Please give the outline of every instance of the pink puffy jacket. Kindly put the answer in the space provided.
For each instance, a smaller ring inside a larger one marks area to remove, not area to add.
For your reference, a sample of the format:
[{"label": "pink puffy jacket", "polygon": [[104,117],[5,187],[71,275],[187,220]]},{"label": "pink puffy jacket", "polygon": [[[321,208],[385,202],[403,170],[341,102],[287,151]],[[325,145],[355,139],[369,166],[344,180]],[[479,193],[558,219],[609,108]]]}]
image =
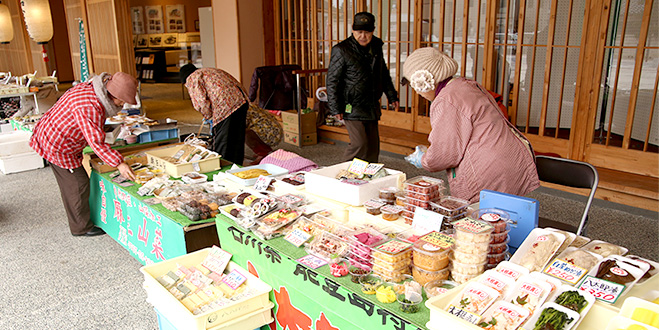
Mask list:
[{"label": "pink puffy jacket", "polygon": [[423,167],[432,172],[447,170],[451,195],[474,202],[478,202],[480,190],[486,189],[523,196],[540,186],[532,149],[521,133],[505,118],[490,94],[475,81],[457,77],[441,90],[432,103],[430,109],[431,131],[428,139],[430,145],[422,160]]}]

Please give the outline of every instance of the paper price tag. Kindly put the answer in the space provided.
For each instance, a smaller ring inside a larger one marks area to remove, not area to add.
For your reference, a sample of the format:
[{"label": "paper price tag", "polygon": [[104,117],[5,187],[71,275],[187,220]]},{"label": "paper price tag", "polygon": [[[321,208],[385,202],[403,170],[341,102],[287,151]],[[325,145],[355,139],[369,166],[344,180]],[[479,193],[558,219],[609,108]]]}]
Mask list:
[{"label": "paper price tag", "polygon": [[232,254],[216,246],[213,246],[206,257],[202,262],[202,266],[216,273],[221,274],[223,273],[232,256]]},{"label": "paper price tag", "polygon": [[614,304],[626,289],[625,285],[620,284],[605,280],[594,277],[588,274],[581,283],[578,288],[591,294],[598,300],[608,303]]},{"label": "paper price tag", "polygon": [[287,234],[284,238],[284,239],[297,247],[299,247],[308,240],[311,236],[310,234],[300,229],[295,229]]},{"label": "paper price tag", "polygon": [[198,172],[200,172],[201,171],[199,163],[195,162],[193,162],[192,165],[193,165],[193,169]]},{"label": "paper price tag", "polygon": [[587,272],[587,270],[567,262],[567,261],[556,258],[545,268],[543,272],[549,275],[557,278],[561,280],[569,283],[575,285],[584,277]]},{"label": "paper price tag", "polygon": [[226,284],[228,286],[233,290],[235,290],[247,280],[247,277],[243,275],[236,270],[233,270],[223,278],[222,282]]},{"label": "paper price tag", "polygon": [[298,262],[307,266],[312,269],[315,269],[322,266],[327,264],[328,263],[324,260],[312,255],[308,255],[301,258],[297,259]]},{"label": "paper price tag", "polygon": [[384,164],[378,163],[372,163],[367,165],[363,173],[366,175],[370,175],[371,176],[375,174],[381,169],[384,167]]},{"label": "paper price tag", "polygon": [[362,175],[367,167],[369,163],[360,159],[356,158],[354,158],[347,171],[357,175]]},{"label": "paper price tag", "polygon": [[436,232],[438,231],[433,231],[420,238],[419,239],[431,244],[438,246],[444,249],[451,247],[454,244],[455,240],[454,238],[442,233]]},{"label": "paper price tag", "polygon": [[414,214],[412,226],[415,229],[421,232],[440,231],[443,220],[443,215],[427,210],[423,209],[417,206]]},{"label": "paper price tag", "polygon": [[473,324],[477,324],[480,320],[481,316],[474,313],[469,312],[453,305],[450,305],[448,309],[447,308],[448,313],[458,317],[464,320]]},{"label": "paper price tag", "polygon": [[190,162],[196,162],[202,159],[202,158],[201,154],[196,154],[191,158]]},{"label": "paper price tag", "polygon": [[272,180],[272,178],[266,176],[260,175],[254,185],[254,189],[258,191],[266,191]]}]

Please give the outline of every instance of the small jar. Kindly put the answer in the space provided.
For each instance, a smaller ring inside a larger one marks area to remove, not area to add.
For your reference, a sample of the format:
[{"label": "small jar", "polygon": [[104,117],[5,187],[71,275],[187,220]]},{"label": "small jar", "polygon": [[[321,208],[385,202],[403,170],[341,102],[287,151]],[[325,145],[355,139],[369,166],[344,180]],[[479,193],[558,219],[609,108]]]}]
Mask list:
[{"label": "small jar", "polygon": [[390,205],[384,205],[380,210],[382,214],[382,218],[385,220],[390,221],[394,221],[398,219],[403,210],[403,208],[398,206]]}]

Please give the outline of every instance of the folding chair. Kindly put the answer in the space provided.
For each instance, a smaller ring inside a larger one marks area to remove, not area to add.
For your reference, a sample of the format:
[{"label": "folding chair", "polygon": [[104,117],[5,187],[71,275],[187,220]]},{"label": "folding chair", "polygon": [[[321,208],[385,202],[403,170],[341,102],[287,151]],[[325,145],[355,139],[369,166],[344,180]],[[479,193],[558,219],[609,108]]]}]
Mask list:
[{"label": "folding chair", "polygon": [[589,209],[593,201],[599,180],[598,173],[594,166],[589,163],[556,157],[538,155],[536,158],[536,163],[539,179],[546,182],[574,188],[581,188],[590,189],[590,193],[578,228],[564,223],[549,219],[540,217],[539,222],[539,227],[552,227],[563,230],[574,232],[578,235],[585,235]]}]

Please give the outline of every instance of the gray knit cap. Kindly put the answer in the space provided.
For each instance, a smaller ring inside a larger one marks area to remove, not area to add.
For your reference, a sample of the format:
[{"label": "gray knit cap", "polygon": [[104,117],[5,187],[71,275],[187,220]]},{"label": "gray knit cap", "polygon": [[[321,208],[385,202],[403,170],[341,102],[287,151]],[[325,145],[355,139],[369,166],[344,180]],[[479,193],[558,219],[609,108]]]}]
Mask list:
[{"label": "gray knit cap", "polygon": [[435,48],[431,47],[423,47],[415,50],[408,56],[403,65],[403,75],[408,81],[413,82],[413,75],[418,71],[425,70],[429,72],[433,79],[435,87],[440,82],[456,74],[458,69],[458,63],[452,58],[444,54]]}]

